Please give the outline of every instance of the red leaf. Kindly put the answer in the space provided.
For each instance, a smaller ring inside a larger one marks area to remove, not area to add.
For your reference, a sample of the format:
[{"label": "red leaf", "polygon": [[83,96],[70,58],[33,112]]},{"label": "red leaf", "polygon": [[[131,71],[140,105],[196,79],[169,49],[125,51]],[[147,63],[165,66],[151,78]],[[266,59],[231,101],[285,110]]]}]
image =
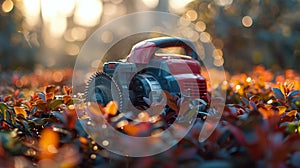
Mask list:
[{"label": "red leaf", "polygon": [[71,106],[68,106],[66,115],[67,123],[68,127],[71,129],[73,129],[76,123],[77,119],[77,115],[74,105],[69,105]]},{"label": "red leaf", "polygon": [[20,91],[17,89],[16,91],[15,89],[14,96],[15,97],[17,97],[19,95]]},{"label": "red leaf", "polygon": [[63,90],[66,95],[70,95],[72,92],[72,87],[64,86],[63,85]]},{"label": "red leaf", "polygon": [[224,121],[224,124],[227,128],[235,137],[239,142],[241,145],[248,145],[248,144],[244,135],[242,131],[238,128],[231,124],[227,122],[225,123]]}]

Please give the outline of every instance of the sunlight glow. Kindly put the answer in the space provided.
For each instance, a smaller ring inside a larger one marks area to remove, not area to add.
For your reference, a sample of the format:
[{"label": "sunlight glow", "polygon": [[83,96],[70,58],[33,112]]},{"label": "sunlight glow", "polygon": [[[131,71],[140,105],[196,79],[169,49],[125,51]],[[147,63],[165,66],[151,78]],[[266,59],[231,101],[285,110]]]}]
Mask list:
[{"label": "sunlight glow", "polygon": [[2,8],[3,12],[7,13],[11,11],[13,9],[14,5],[13,1],[9,0],[5,0],[2,4]]},{"label": "sunlight glow", "polygon": [[68,17],[72,16],[75,6],[76,0],[62,0],[59,2],[58,9],[59,13],[64,16],[67,17]]},{"label": "sunlight glow", "polygon": [[149,8],[153,8],[157,7],[157,6],[159,2],[159,0],[142,0],[143,3]]},{"label": "sunlight glow", "polygon": [[67,27],[67,22],[66,18],[60,17],[62,18],[57,18],[52,20],[54,21],[50,22],[49,26],[50,25],[49,29],[50,33],[53,37],[58,38],[62,36],[63,36],[64,33]]},{"label": "sunlight glow", "polygon": [[103,6],[102,2],[101,2],[98,0],[78,0],[77,3],[74,15],[74,22],[82,26],[91,27],[96,25],[99,23],[101,14],[102,14]]},{"label": "sunlight glow", "polygon": [[56,0],[42,0],[41,3],[42,16],[43,20],[47,22],[51,22],[51,21],[55,20],[55,18],[59,16],[58,9],[58,3],[57,5],[58,1]]},{"label": "sunlight glow", "polygon": [[[101,0],[22,0],[22,11],[25,17],[26,25],[33,27],[37,25],[42,21],[44,27],[47,32],[45,32],[45,38],[53,37],[55,38],[59,38],[63,36],[68,41],[83,41],[86,37],[86,30],[83,28],[77,27],[73,29],[68,32],[66,32],[68,25],[68,18],[73,16],[74,21],[77,25],[81,26],[90,27],[97,25],[99,23],[103,8]],[[8,11],[11,5],[6,5],[6,7]],[[40,14],[42,19],[40,21]],[[4,0],[7,1],[12,1],[10,0]],[[3,7],[4,2],[1,6]]]},{"label": "sunlight glow", "polygon": [[42,16],[44,23],[44,27],[48,27],[50,35],[56,38],[57,38],[61,37],[64,33],[67,27],[67,19],[61,11],[61,7],[59,7],[60,1],[58,0],[42,0],[41,3]]},{"label": "sunlight glow", "polygon": [[193,1],[194,0],[169,0],[170,9],[172,12],[181,13],[185,10],[186,9],[184,9],[186,5]]},{"label": "sunlight glow", "polygon": [[38,0],[23,0],[22,3],[23,1],[23,6],[24,14],[26,22],[29,26],[35,26],[37,25],[39,21],[40,9],[40,1]]},{"label": "sunlight glow", "polygon": [[226,6],[232,4],[233,0],[214,0],[215,3],[220,6]]}]

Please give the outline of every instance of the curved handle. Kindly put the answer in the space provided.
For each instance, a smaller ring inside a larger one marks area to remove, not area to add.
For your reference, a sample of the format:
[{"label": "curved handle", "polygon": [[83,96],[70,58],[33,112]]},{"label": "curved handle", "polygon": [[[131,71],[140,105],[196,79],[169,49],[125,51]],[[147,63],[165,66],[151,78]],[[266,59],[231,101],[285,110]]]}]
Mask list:
[{"label": "curved handle", "polygon": [[146,42],[150,42],[154,43],[156,48],[155,49],[154,54],[158,49],[162,48],[175,47],[180,47],[184,49],[186,54],[186,55],[190,56],[194,59],[199,61],[198,59],[198,55],[196,52],[196,50],[194,44],[189,40],[185,38],[173,37],[162,37],[158,38],[154,38],[147,40],[146,41]]},{"label": "curved handle", "polygon": [[198,61],[199,61],[194,44],[189,40],[184,38],[174,37],[162,37],[158,38],[154,38],[150,39],[140,42],[133,46],[132,50],[127,59],[128,62],[143,64],[147,64],[152,58],[157,50],[161,48],[176,47],[180,47],[184,49],[186,54],[187,55]]}]

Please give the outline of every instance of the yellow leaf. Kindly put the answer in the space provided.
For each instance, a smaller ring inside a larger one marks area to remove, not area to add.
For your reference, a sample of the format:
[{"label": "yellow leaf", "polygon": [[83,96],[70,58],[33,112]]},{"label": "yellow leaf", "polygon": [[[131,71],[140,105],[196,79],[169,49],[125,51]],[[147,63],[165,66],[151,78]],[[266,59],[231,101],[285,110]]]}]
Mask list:
[{"label": "yellow leaf", "polygon": [[280,87],[280,89],[284,96],[286,95],[286,90],[287,92],[286,86],[283,84],[281,84]]},{"label": "yellow leaf", "polygon": [[43,159],[49,159],[53,158],[53,157],[58,151],[59,141],[59,137],[58,133],[53,131],[53,130],[49,128],[45,128],[41,133],[41,137],[39,141],[40,152],[40,158]]},{"label": "yellow leaf", "polygon": [[279,111],[279,115],[283,114],[286,110],[288,108],[284,106],[278,106],[276,107]]},{"label": "yellow leaf", "polygon": [[14,107],[14,110],[17,115],[21,114],[21,116],[22,114],[25,119],[27,117],[27,113],[26,112],[23,108],[19,107]]},{"label": "yellow leaf", "polygon": [[295,117],[297,113],[297,110],[292,110],[288,112],[287,111],[286,116],[292,117]]},{"label": "yellow leaf", "polygon": [[111,101],[106,105],[105,109],[105,113],[111,115],[116,115],[118,108],[117,102],[113,101]]}]

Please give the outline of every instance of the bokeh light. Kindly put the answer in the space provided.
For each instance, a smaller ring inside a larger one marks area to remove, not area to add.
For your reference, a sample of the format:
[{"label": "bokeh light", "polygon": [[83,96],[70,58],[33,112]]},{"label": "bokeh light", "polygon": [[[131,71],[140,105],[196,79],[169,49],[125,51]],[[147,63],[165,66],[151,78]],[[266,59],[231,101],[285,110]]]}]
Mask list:
[{"label": "bokeh light", "polygon": [[242,23],[244,27],[251,27],[253,23],[253,21],[251,17],[249,16],[244,16],[242,19]]},{"label": "bokeh light", "polygon": [[214,0],[215,3],[220,6],[226,6],[232,4],[233,0]]},{"label": "bokeh light", "polygon": [[200,32],[204,32],[206,29],[206,25],[203,21],[199,21],[197,22],[196,22],[195,26],[196,30]]},{"label": "bokeh light", "polygon": [[203,43],[207,43],[211,42],[211,37],[209,33],[207,32],[204,32],[200,33],[200,41],[205,42]]},{"label": "bokeh light", "polygon": [[36,0],[23,0],[23,11],[25,18],[26,24],[27,24],[32,27],[36,26],[39,22],[40,12],[40,2],[42,1]]},{"label": "bokeh light", "polygon": [[157,6],[159,2],[159,0],[142,0],[143,3],[149,8],[153,8],[157,7]]},{"label": "bokeh light", "polygon": [[99,23],[103,8],[102,2],[98,0],[78,0],[77,3],[76,8],[74,12],[74,22],[81,26],[92,27],[98,24]]},{"label": "bokeh light", "polygon": [[185,9],[186,5],[193,1],[194,0],[169,0],[169,6],[170,4],[169,9],[170,11],[176,13],[181,13],[185,11]]},{"label": "bokeh light", "polygon": [[12,0],[5,0],[2,4],[2,10],[6,13],[10,12],[13,8],[14,6],[14,4]]},{"label": "bokeh light", "polygon": [[195,21],[197,19],[198,15],[196,11],[194,10],[188,10],[185,15],[186,19],[190,21]]}]

